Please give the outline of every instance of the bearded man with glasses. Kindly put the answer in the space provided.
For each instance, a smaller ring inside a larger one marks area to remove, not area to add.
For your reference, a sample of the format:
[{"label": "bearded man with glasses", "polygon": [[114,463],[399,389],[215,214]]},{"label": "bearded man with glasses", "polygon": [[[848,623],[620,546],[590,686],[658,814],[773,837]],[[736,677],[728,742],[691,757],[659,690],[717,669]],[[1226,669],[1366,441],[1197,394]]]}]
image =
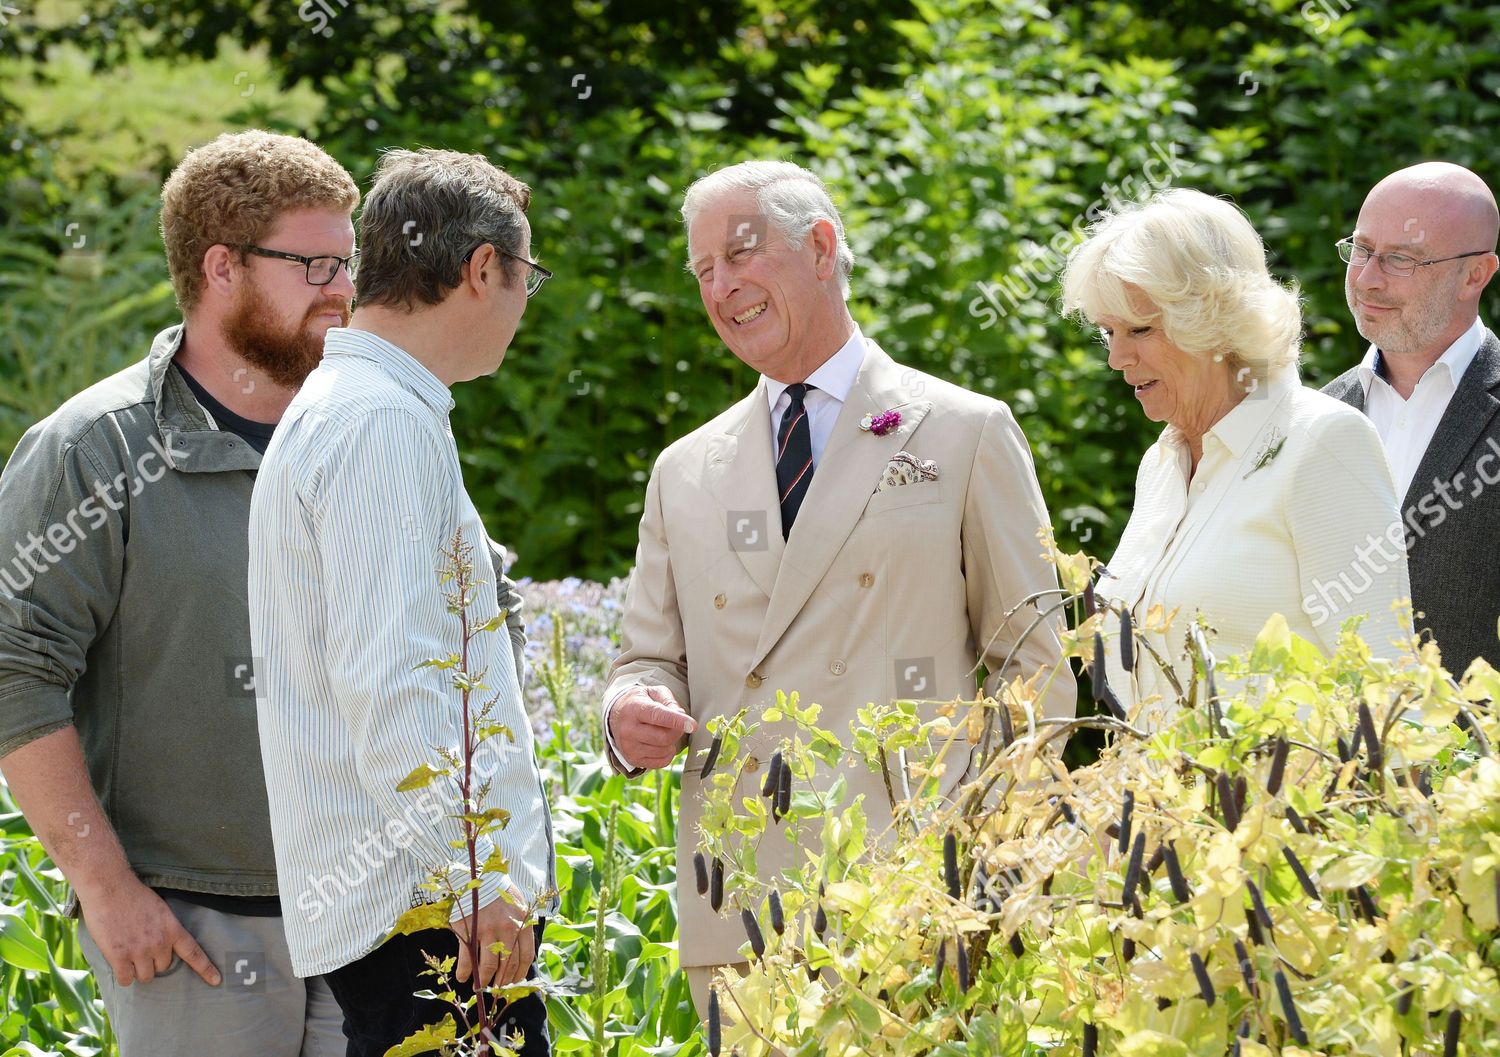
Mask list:
[{"label": "bearded man with glasses", "polygon": [[1480,318],[1480,297],[1500,265],[1495,253],[1500,226],[1494,194],[1476,174],[1455,164],[1428,162],[1397,171],[1378,183],[1364,201],[1354,234],[1336,245],[1346,265],[1346,299],[1360,334],[1371,343],[1362,362],[1330,383],[1324,391],[1366,412],[1382,438],[1401,494],[1417,630],[1437,641],[1449,671],[1459,676],[1477,656],[1500,666],[1500,564],[1493,556],[1500,522],[1500,341]]},{"label": "bearded man with glasses", "polygon": [[[71,886],[81,942],[124,1057],[310,1057],[343,1052],[342,1013],[325,978],[295,976],[285,934],[274,852],[257,727],[257,675],[246,598],[248,520],[254,480],[277,421],[321,355],[326,333],[349,320],[356,183],[338,162],[306,139],[255,131],[223,135],[188,154],[162,187],[161,230],[182,322],[160,332],[146,357],[70,399],[24,435],[0,479],[0,659],[0,768],[27,820]],[[66,358],[74,351],[60,344],[47,354]]]}]

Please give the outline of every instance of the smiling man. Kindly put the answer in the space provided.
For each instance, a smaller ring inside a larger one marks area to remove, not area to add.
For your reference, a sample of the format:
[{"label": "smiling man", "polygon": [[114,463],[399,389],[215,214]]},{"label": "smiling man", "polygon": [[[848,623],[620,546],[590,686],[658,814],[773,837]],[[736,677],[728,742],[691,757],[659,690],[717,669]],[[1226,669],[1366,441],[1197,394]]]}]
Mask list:
[{"label": "smiling man", "polygon": [[[1053,716],[1073,714],[1075,681],[1060,659],[1059,622],[1044,623],[1022,644],[1017,635],[1028,621],[1004,617],[1030,594],[1058,586],[1037,532],[1049,523],[1026,441],[1006,405],[897,364],[859,330],[846,306],[853,263],[841,220],[818,176],[791,163],[756,161],[733,166],[694,183],[684,201],[690,263],[706,312],[721,341],[760,378],[744,400],[663,451],[650,477],[623,619],[622,646],[603,699],[612,766],[632,776],[667,765],[684,746],[705,749],[710,719],[771,705],[781,689],[822,705],[821,726],[845,735],[859,708],[896,699],[974,698],[977,665],[988,670],[981,689],[994,695],[1003,681],[1042,672],[1040,709]],[[713,913],[708,900],[681,889],[681,959],[702,1015],[715,969],[743,961],[739,915]],[[690,877],[703,805],[702,754],[694,750],[684,767],[678,846],[679,877]],[[767,881],[818,853],[818,828],[789,823],[795,840],[767,839],[757,851],[761,877]],[[885,828],[891,806],[884,785],[860,765],[843,770],[851,796],[864,795],[872,833]],[[747,745],[742,795],[754,795],[785,724],[768,724]],[[948,765],[943,786],[952,791],[965,771],[962,758]]]},{"label": "smiling man", "polygon": [[1480,299],[1500,264],[1495,253],[1500,226],[1494,195],[1476,173],[1450,163],[1428,162],[1397,171],[1378,183],[1367,195],[1352,236],[1337,245],[1346,264],[1346,298],[1360,334],[1371,343],[1362,362],[1327,385],[1324,391],[1365,411],[1380,434],[1402,495],[1412,593],[1418,628],[1434,637],[1452,674],[1460,675],[1477,656],[1500,666],[1500,564],[1493,558],[1500,514],[1500,342],[1480,319]]},{"label": "smiling man", "polygon": [[45,541],[21,576],[0,581],[0,767],[25,817],[73,888],[82,917],[78,934],[125,1057],[214,1054],[250,1057],[311,1057],[343,1052],[342,1016],[325,979],[294,976],[283,929],[257,729],[255,678],[246,598],[247,528],[253,482],[276,423],[320,357],[326,332],[349,319],[357,186],[338,162],[307,140],[257,131],[224,135],[189,154],[164,184],[160,225],[182,322],[158,334],[147,358],[75,396],[24,436],[0,479],[0,553],[33,539]]}]

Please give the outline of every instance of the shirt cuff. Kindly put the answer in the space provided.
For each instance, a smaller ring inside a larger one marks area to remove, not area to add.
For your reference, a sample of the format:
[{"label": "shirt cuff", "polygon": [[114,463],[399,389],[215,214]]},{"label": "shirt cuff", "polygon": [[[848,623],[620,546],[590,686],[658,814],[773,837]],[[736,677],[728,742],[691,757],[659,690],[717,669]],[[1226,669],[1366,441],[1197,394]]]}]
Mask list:
[{"label": "shirt cuff", "polygon": [[612,735],[609,719],[611,711],[617,701],[629,690],[636,688],[632,686],[623,688],[608,699],[604,707],[604,730],[609,751],[625,772],[638,772],[644,770],[627,759],[619,749]]}]

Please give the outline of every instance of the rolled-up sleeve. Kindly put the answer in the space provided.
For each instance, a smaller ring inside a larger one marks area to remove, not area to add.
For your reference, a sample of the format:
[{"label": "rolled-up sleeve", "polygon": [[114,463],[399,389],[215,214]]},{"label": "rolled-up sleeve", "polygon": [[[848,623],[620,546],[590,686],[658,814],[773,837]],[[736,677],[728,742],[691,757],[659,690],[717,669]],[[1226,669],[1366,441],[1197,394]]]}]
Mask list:
[{"label": "rolled-up sleeve", "polygon": [[83,442],[67,443],[43,422],[24,435],[0,478],[0,757],[73,722],[70,692],[85,670],[88,652],[115,613],[123,571],[128,494],[113,486],[117,478]]},{"label": "rolled-up sleeve", "polygon": [[495,573],[497,602],[501,610],[506,613],[506,627],[511,646],[518,684],[524,692],[527,674],[525,656],[527,641],[523,611],[525,606],[525,601],[516,584],[505,572],[512,558],[505,547],[494,540],[489,538],[488,544]]}]

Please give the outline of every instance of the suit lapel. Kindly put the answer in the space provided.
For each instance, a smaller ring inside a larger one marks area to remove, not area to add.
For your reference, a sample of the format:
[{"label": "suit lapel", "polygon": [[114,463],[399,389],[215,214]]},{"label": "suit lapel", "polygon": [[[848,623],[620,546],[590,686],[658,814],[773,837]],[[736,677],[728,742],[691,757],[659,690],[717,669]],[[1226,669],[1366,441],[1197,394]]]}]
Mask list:
[{"label": "suit lapel", "polygon": [[1408,510],[1433,488],[1433,481],[1450,482],[1465,458],[1484,434],[1500,405],[1492,390],[1500,387],[1500,342],[1492,332],[1486,331],[1485,338],[1469,367],[1465,372],[1419,464],[1401,509]]},{"label": "suit lapel", "polygon": [[[863,364],[838,417],[780,561],[773,592],[755,652],[754,666],[764,659],[799,612],[830,567],[867,505],[891,456],[905,447],[932,405],[930,401],[912,401],[895,363],[871,341],[868,346]],[[859,425],[864,416],[898,408],[902,418],[899,428],[883,437],[861,429]]]},{"label": "suit lapel", "polygon": [[[726,545],[732,549],[756,584],[768,597],[772,595],[785,546],[781,531],[766,389],[763,379],[752,393],[732,409],[726,431],[708,438],[706,474],[708,486],[725,514]],[[739,515],[752,519],[745,531],[739,527]],[[746,532],[758,532],[760,537],[752,540]]]},{"label": "suit lapel", "polygon": [[1363,413],[1365,409],[1365,392],[1358,373],[1357,368],[1329,385],[1327,389],[1328,394],[1352,406]]}]

